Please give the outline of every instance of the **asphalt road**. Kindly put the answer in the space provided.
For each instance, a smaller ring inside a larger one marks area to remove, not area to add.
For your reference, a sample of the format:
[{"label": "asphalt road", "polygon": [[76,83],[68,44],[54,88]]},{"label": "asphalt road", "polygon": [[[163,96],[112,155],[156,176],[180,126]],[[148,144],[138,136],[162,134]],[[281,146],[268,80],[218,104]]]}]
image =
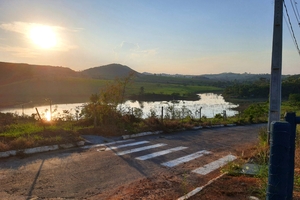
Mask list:
[{"label": "asphalt road", "polygon": [[[150,186],[160,188],[151,193],[153,199],[176,199],[184,193],[195,184],[204,184],[211,179],[219,175],[221,171],[217,170],[202,175],[192,171],[229,155],[239,157],[248,146],[256,144],[258,139],[258,130],[267,124],[227,127],[195,130],[141,137],[106,146],[92,146],[31,155],[22,158],[15,157],[0,159],[0,199],[116,199],[136,199],[138,195],[149,196],[144,199],[151,199],[149,195],[142,191],[146,184],[145,179],[152,183],[159,182],[159,186]],[[128,186],[139,191],[128,192]]]}]

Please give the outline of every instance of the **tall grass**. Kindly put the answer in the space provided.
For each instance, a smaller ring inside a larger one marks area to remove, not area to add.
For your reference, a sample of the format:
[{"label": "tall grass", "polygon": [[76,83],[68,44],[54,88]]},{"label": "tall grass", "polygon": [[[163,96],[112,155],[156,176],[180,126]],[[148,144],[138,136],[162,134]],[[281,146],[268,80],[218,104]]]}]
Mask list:
[{"label": "tall grass", "polygon": [[13,124],[7,125],[3,127],[0,133],[0,137],[13,137],[15,138],[20,137],[26,135],[28,135],[42,131],[43,131],[43,127],[42,126],[38,126],[37,123],[19,123],[17,124]]}]

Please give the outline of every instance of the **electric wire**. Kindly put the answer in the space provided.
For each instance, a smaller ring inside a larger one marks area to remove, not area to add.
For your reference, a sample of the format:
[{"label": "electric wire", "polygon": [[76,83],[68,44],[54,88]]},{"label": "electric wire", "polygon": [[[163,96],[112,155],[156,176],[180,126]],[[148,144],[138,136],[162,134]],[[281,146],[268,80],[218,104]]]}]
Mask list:
[{"label": "electric wire", "polygon": [[293,2],[295,1],[291,0],[290,0],[293,10],[294,13],[297,21],[298,23],[299,26],[300,24],[299,19],[295,9],[294,3]]},{"label": "electric wire", "polygon": [[291,22],[289,14],[286,6],[285,1],[283,1],[283,2],[285,9],[288,20],[288,23],[290,28],[290,32],[294,43],[299,55],[300,55],[300,51],[297,40],[295,36],[293,28]]},{"label": "electric wire", "polygon": [[292,0],[294,1],[295,9],[296,7],[296,12],[298,16],[299,20],[300,18],[300,16],[299,11],[297,6],[298,2],[297,4],[296,0]]},{"label": "electric wire", "polygon": [[[291,29],[289,28],[289,24],[285,15],[283,15],[284,19],[289,31],[291,37],[293,37],[293,35]],[[294,44],[295,44],[295,43],[294,42]]]}]

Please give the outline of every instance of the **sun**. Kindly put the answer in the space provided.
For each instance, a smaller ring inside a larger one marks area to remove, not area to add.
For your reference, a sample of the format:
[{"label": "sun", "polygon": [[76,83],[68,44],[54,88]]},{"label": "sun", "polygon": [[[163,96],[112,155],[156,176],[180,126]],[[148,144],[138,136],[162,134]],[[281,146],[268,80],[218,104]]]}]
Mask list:
[{"label": "sun", "polygon": [[30,30],[29,36],[33,43],[40,47],[41,48],[48,49],[56,46],[57,44],[57,37],[55,31],[49,26],[42,25],[39,25],[32,27]]},{"label": "sun", "polygon": [[46,111],[45,116],[45,117],[47,121],[51,121],[51,115],[50,111]]}]

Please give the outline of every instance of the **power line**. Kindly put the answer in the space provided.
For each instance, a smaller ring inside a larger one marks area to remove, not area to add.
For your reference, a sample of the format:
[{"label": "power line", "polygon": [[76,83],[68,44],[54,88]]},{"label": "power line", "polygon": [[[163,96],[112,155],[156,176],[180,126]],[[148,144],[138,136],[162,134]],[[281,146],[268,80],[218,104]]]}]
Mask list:
[{"label": "power line", "polygon": [[290,28],[290,32],[294,43],[296,48],[297,48],[298,53],[300,56],[300,50],[298,45],[297,40],[295,36],[293,28],[291,22],[289,14],[286,6],[285,1],[283,1],[287,17],[288,17],[288,21]]},{"label": "power line", "polygon": [[[296,1],[290,0],[294,13],[298,23],[298,25],[300,25],[299,18],[296,12],[294,4],[295,2]],[[293,2],[294,2],[294,3],[293,4]]]},{"label": "power line", "polygon": [[294,3],[298,17],[299,19],[300,17],[299,11],[297,5],[298,3],[295,1],[297,0],[293,0],[294,2]]}]

